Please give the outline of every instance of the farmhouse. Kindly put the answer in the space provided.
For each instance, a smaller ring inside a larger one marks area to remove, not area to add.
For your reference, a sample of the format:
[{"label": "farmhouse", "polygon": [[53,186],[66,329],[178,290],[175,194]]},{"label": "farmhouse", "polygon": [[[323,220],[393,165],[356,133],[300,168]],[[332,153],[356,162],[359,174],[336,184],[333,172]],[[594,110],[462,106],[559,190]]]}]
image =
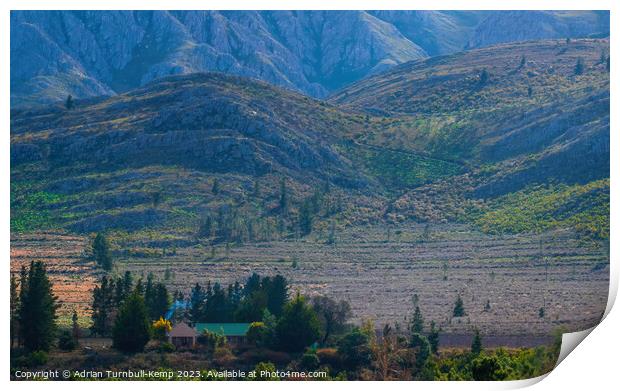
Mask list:
[{"label": "farmhouse", "polygon": [[191,348],[195,347],[198,337],[206,331],[226,337],[228,343],[238,345],[247,342],[247,333],[250,327],[250,323],[196,323],[193,328],[183,321],[174,325],[168,335],[168,342],[172,343],[177,348]]},{"label": "farmhouse", "polygon": [[194,328],[199,336],[205,331],[206,331],[226,337],[227,341],[232,344],[244,344],[247,340],[247,333],[250,327],[250,323],[197,323]]},{"label": "farmhouse", "polygon": [[187,324],[183,322],[181,322],[174,325],[171,330],[168,334],[168,342],[172,343],[176,348],[193,348],[196,343],[196,339],[198,335],[195,329],[191,327]]}]

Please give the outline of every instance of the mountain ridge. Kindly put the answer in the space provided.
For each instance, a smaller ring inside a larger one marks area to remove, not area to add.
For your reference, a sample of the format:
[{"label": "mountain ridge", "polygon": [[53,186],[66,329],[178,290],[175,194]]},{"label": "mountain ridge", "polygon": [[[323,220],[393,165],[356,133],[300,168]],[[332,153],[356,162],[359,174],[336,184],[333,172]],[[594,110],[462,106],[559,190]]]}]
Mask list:
[{"label": "mountain ridge", "polygon": [[[70,94],[78,98],[121,93],[163,76],[208,71],[218,71],[256,78],[315,97],[324,97],[344,85],[408,61],[494,43],[485,38],[495,28],[495,38],[522,39],[521,28],[490,12],[426,11],[262,11],[120,11],[100,12],[78,11],[12,11],[11,19],[11,106],[37,104],[63,100]],[[589,13],[568,13],[535,11],[525,14],[529,24],[539,20],[549,21],[548,28],[529,34],[534,38],[582,37],[591,34],[608,34],[608,16]]]}]

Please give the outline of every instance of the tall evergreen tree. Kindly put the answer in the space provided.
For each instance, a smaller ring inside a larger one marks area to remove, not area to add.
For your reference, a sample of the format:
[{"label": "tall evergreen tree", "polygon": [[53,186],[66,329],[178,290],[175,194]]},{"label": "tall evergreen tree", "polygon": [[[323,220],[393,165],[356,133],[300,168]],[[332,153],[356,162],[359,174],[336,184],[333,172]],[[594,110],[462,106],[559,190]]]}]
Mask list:
[{"label": "tall evergreen tree", "polygon": [[320,324],[317,316],[313,309],[306,302],[305,298],[298,294],[294,299],[286,305],[277,325],[277,335],[281,349],[291,352],[299,352],[319,339],[320,335]]},{"label": "tall evergreen tree", "polygon": [[475,329],[475,331],[474,336],[472,341],[471,350],[472,354],[477,355],[481,353],[482,349],[482,339],[480,335],[479,329]]},{"label": "tall evergreen tree", "polygon": [[267,308],[271,314],[276,316],[280,316],[286,303],[288,299],[288,283],[283,276],[278,274],[270,280],[267,293]]},{"label": "tall evergreen tree", "polygon": [[421,312],[419,306],[416,306],[414,312],[411,323],[411,332],[414,333],[420,334],[423,332],[424,326],[424,320]]},{"label": "tall evergreen tree", "polygon": [[439,341],[439,334],[440,330],[436,328],[436,325],[434,321],[431,321],[430,326],[430,331],[428,336],[428,340],[433,354],[437,354],[438,353]]},{"label": "tall evergreen tree", "polygon": [[68,95],[65,101],[65,107],[67,110],[71,110],[74,106],[74,103],[72,95]]},{"label": "tall evergreen tree", "polygon": [[55,338],[56,328],[56,311],[58,307],[57,299],[52,292],[52,286],[47,276],[44,264],[41,262],[31,262],[27,277],[27,283],[23,285],[21,289],[25,290],[19,309],[19,328],[22,342],[24,347],[30,351],[49,350],[52,345]]},{"label": "tall evergreen tree", "polygon": [[463,301],[460,295],[461,294],[459,294],[456,299],[453,311],[453,316],[456,317],[461,317],[465,315],[465,313]]},{"label": "tall evergreen tree", "polygon": [[311,233],[312,229],[313,218],[313,214],[309,200],[305,200],[300,208],[299,217],[299,225],[300,233],[305,236]]},{"label": "tall evergreen tree", "polygon": [[16,277],[11,273],[10,284],[10,347],[12,348],[14,343],[17,336],[18,322],[19,299],[18,288],[18,283]]},{"label": "tall evergreen tree", "polygon": [[109,244],[106,237],[102,233],[98,233],[95,238],[92,245],[93,256],[97,264],[101,266],[105,270],[111,270],[113,265],[112,257],[111,257],[109,248]]},{"label": "tall evergreen tree", "polygon": [[124,302],[118,313],[113,330],[113,344],[114,348],[127,353],[135,353],[143,350],[150,337],[151,328],[146,307],[142,296],[136,288],[132,293]]},{"label": "tall evergreen tree", "polygon": [[285,213],[288,209],[288,193],[286,185],[286,181],[285,178],[281,178],[280,183],[280,193],[279,206],[282,213]]}]

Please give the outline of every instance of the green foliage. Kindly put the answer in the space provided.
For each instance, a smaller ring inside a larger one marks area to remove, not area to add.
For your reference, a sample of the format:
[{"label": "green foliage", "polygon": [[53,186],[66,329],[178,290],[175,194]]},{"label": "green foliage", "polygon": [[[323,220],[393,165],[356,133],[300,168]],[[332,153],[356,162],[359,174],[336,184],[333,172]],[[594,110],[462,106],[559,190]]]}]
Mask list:
[{"label": "green foliage", "polygon": [[464,308],[464,303],[459,293],[455,302],[453,310],[453,316],[456,317],[461,317],[466,315]]},{"label": "green foliage", "polygon": [[368,335],[358,328],[356,328],[341,338],[338,343],[338,353],[341,358],[343,366],[348,369],[354,371],[362,367],[369,365],[372,359],[372,350],[370,346],[370,339]]},{"label": "green foliage", "polygon": [[427,338],[429,342],[431,348],[431,352],[434,354],[438,354],[439,340],[439,334],[440,330],[436,328],[436,325],[434,321],[431,321],[429,334]]},{"label": "green foliage", "polygon": [[474,333],[474,335],[471,346],[471,350],[472,354],[477,355],[479,355],[482,351],[482,339],[480,333],[478,329],[476,329]]},{"label": "green foliage", "polygon": [[310,351],[303,354],[300,360],[300,365],[303,369],[307,371],[311,371],[315,370],[319,367],[320,363],[320,361],[316,353],[311,351]]},{"label": "green foliage", "polygon": [[113,331],[113,347],[123,352],[132,353],[142,351],[150,338],[151,328],[146,307],[144,300],[136,288],[133,293],[126,299],[120,308],[115,323]]},{"label": "green foliage", "polygon": [[10,199],[11,217],[10,223],[11,227],[11,232],[29,232],[37,230],[53,228],[56,226],[57,222],[49,210],[50,207],[62,200],[62,196],[44,191],[38,191],[26,184],[21,184],[11,183]]},{"label": "green foliage", "polygon": [[260,362],[255,366],[254,370],[256,375],[252,380],[265,381],[276,381],[280,378],[276,376],[271,376],[271,374],[276,372],[276,368],[274,364],[269,362]]},{"label": "green foliage", "polygon": [[473,217],[474,222],[484,233],[503,233],[540,232],[556,228],[574,228],[584,236],[599,239],[609,239],[609,179],[603,179],[583,185],[552,185],[532,187],[496,199],[489,206],[489,210]]},{"label": "green foliage", "polygon": [[417,333],[413,333],[410,338],[409,344],[415,351],[415,365],[418,370],[420,370],[427,365],[431,354],[432,349],[430,344],[427,338],[422,335]]},{"label": "green foliage", "polygon": [[503,362],[496,356],[488,356],[484,355],[475,358],[472,362],[471,366],[473,379],[479,381],[496,381],[505,380],[509,375],[508,371],[505,367]]},{"label": "green foliage", "polygon": [[319,339],[320,335],[320,324],[317,316],[311,306],[307,304],[305,298],[298,294],[291,302],[287,303],[279,320],[276,328],[278,340],[281,348],[285,351],[294,352],[299,352]]},{"label": "green foliage", "polygon": [[67,330],[65,330],[60,333],[58,340],[58,348],[65,351],[70,351],[74,350],[77,346],[77,344],[71,332]]},{"label": "green foliage", "polygon": [[424,320],[421,312],[419,306],[416,306],[415,309],[412,319],[411,324],[411,332],[414,333],[420,334],[423,332],[424,326]]},{"label": "green foliage", "polygon": [[65,101],[65,107],[67,110],[71,110],[73,108],[74,104],[73,98],[72,95],[68,95]]},{"label": "green foliage", "polygon": [[110,253],[109,244],[107,238],[101,233],[97,233],[97,234],[93,241],[92,248],[93,255],[95,262],[99,265],[105,270],[111,270],[113,265],[112,257]]},{"label": "green foliage", "polygon": [[574,74],[577,75],[582,75],[584,71],[584,64],[583,59],[579,58],[576,63],[574,70]]},{"label": "green foliage", "polygon": [[448,161],[431,158],[409,152],[404,152],[383,148],[378,148],[355,145],[345,148],[353,158],[360,160],[368,172],[388,187],[396,187],[400,188],[417,186],[460,173],[462,169],[459,165]]},{"label": "green foliage", "polygon": [[56,311],[58,307],[57,299],[52,292],[52,286],[47,275],[45,267],[41,261],[31,263],[28,270],[23,269],[20,280],[20,288],[18,316],[19,343],[31,352],[38,351],[48,351],[51,347],[55,339],[56,327],[55,323],[56,317]]}]

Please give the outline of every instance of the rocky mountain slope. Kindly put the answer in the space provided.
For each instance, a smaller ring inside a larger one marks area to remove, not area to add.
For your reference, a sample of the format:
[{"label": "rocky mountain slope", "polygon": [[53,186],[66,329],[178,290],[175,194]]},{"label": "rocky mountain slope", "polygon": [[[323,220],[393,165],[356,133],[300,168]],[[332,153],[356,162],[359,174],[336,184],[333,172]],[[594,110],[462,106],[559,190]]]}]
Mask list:
[{"label": "rocky mountain slope", "polygon": [[[489,232],[516,232],[576,226],[586,234],[604,238],[609,228],[609,40],[601,39],[537,41],[502,45],[410,62],[341,90],[325,102],[255,80],[217,73],[168,76],[114,97],[77,100],[70,110],[59,103],[36,108],[13,109],[11,121],[12,228],[21,232],[53,226],[79,232],[114,230],[134,232],[155,229],[193,237],[205,216],[230,214],[246,240],[260,228],[261,235],[299,235],[300,224],[311,209],[315,217],[308,223],[325,231],[332,224],[343,226],[400,222],[470,222]],[[248,219],[257,225],[250,229],[246,225]]]},{"label": "rocky mountain slope", "polygon": [[163,76],[208,71],[218,71],[256,78],[316,97],[323,97],[344,85],[408,61],[501,42],[529,39],[609,35],[609,13],[585,12],[526,12],[515,15],[503,12],[415,11],[142,11],[13,11],[11,15],[11,103],[13,107],[25,104],[37,104],[63,100],[70,94],[80,98],[121,93]]},{"label": "rocky mountain slope", "polygon": [[541,183],[556,180],[571,183],[582,183],[609,177],[609,75],[607,65],[609,40],[579,40],[568,42],[562,41],[536,41],[495,46],[487,49],[479,49],[404,64],[386,73],[365,79],[339,92],[330,98],[330,102],[357,111],[388,116],[383,132],[360,134],[357,141],[379,145],[389,145],[453,159],[457,158],[474,166],[486,165],[488,172],[495,172],[494,180],[478,188],[478,195],[494,196],[518,190],[533,182]]}]

